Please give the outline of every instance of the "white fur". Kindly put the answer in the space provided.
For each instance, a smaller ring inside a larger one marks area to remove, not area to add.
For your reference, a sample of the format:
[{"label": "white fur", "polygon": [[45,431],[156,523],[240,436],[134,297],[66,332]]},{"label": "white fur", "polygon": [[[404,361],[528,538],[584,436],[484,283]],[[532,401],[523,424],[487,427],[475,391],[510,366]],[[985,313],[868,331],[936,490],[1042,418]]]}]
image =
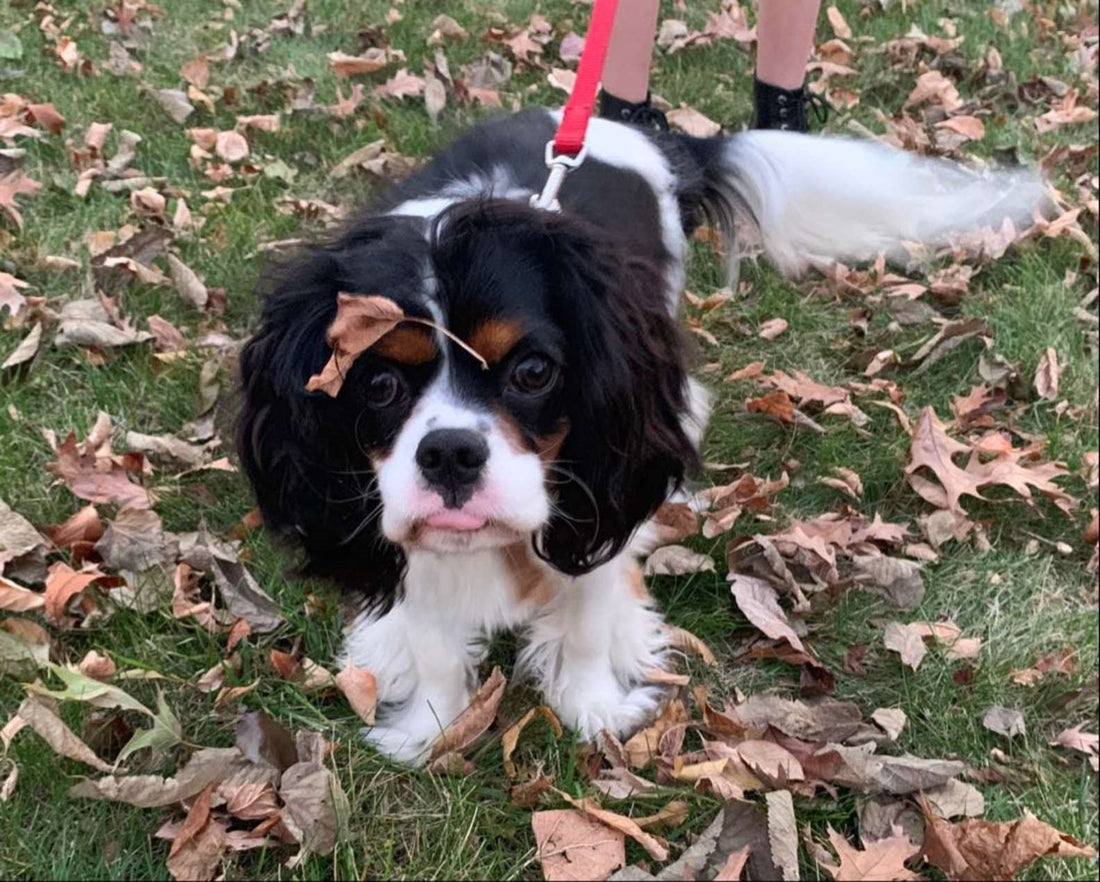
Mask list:
[{"label": "white fur", "polygon": [[1003,171],[979,174],[942,160],[923,158],[868,141],[778,131],[750,131],[730,138],[725,159],[730,171],[724,183],[748,205],[756,221],[766,255],[782,272],[793,274],[838,260],[873,259],[883,252],[891,259],[905,261],[905,242],[936,246],[948,243],[951,235],[986,226],[998,228],[1006,217],[1018,225],[1027,225],[1043,197],[1043,184],[1033,171]]},{"label": "white fur", "polygon": [[647,670],[664,665],[665,639],[660,617],[643,598],[636,597],[626,554],[576,580],[542,567],[554,593],[543,606],[517,596],[511,573],[500,550],[485,549],[460,555],[411,550],[402,598],[387,615],[360,614],[347,629],[342,664],[349,661],[376,674],[380,704],[380,724],[364,734],[381,752],[405,763],[422,763],[434,739],[466,708],[476,684],[476,665],[483,659],[488,638],[495,632],[530,623],[528,644],[521,655],[521,668],[534,677],[564,722],[588,740],[604,728],[620,734],[630,731],[652,711],[660,693],[643,682]]}]

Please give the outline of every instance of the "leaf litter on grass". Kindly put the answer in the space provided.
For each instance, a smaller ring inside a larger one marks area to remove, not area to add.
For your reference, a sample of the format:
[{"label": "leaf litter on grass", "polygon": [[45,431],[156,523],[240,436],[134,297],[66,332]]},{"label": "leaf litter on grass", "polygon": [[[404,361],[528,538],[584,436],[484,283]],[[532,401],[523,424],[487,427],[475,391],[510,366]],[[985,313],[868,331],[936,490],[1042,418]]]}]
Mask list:
[{"label": "leaf litter on grass", "polygon": [[[871,591],[902,611],[919,607],[925,590],[922,564],[950,554],[951,543],[991,534],[987,516],[973,513],[1005,488],[1031,504],[1042,496],[1072,515],[1069,476],[1018,429],[1022,387],[1032,386],[1052,408],[1071,383],[1065,349],[1049,347],[1026,377],[982,353],[982,384],[955,402],[955,423],[939,426],[927,409],[905,412],[906,372],[942,368],[945,359],[998,335],[994,323],[953,312],[985,277],[985,265],[1015,244],[1058,237],[1096,259],[1083,223],[1096,188],[1084,166],[1059,199],[1057,215],[1026,230],[988,230],[943,252],[920,278],[837,266],[826,279],[833,289],[889,313],[905,328],[931,322],[924,344],[876,338],[849,366],[855,379],[822,384],[797,367],[754,374],[761,392],[745,409],[822,437],[851,427],[871,438],[869,409],[889,408],[905,430],[916,411],[910,484],[934,511],[887,522],[850,461],[818,477],[846,498],[832,511],[809,514],[784,500],[791,478],[759,479],[746,471],[667,516],[649,571],[687,575],[718,569],[700,542],[723,538],[732,594],[750,635],[736,657],[774,659],[799,667],[803,701],[765,693],[715,702],[678,690],[654,723],[622,744],[604,736],[593,786],[609,799],[689,786],[725,801],[711,826],[657,875],[661,878],[790,878],[798,867],[797,817],[808,801],[832,797],[837,788],[917,814],[923,834],[900,836],[888,822],[875,837],[861,824],[859,842],[830,828],[802,836],[801,846],[832,878],[913,878],[918,851],[952,878],[974,878],[984,865],[1008,877],[1042,854],[1084,854],[1085,848],[1035,822],[949,824],[953,816],[977,814],[961,762],[896,755],[905,717],[881,707],[865,721],[858,706],[830,698],[832,676],[818,656],[829,637],[815,623],[821,607],[853,588]],[[565,25],[536,14],[520,25],[497,20],[481,35],[442,15],[412,39],[442,50],[470,40],[487,51],[452,78],[441,52],[420,72],[380,27],[328,54],[328,68],[340,76],[372,79],[335,87],[335,104],[314,103],[314,85],[291,71],[256,91],[226,84],[224,74],[244,55],[262,57],[272,43],[326,30],[296,2],[265,26],[212,29],[224,43],[188,60],[168,82],[142,66],[162,12],[145,3],[109,6],[99,22],[110,57],[91,58],[90,43],[42,6],[37,12],[49,59],[79,90],[92,70],[116,78],[168,126],[194,125],[189,160],[198,188],[141,172],[140,135],[68,110],[65,121],[45,98],[5,95],[0,111],[0,138],[6,147],[32,140],[58,147],[68,131],[69,180],[31,179],[16,154],[0,157],[0,206],[6,231],[30,229],[48,188],[82,199],[116,194],[129,222],[88,236],[95,289],[65,304],[39,295],[45,278],[20,262],[0,272],[0,299],[25,341],[5,363],[5,378],[23,382],[61,347],[92,366],[158,349],[163,364],[213,335],[227,336],[211,266],[183,262],[189,244],[223,247],[219,207],[272,172],[293,178],[299,158],[284,154],[282,172],[260,155],[275,132],[369,124],[398,137],[398,112],[444,121],[469,107],[513,102],[559,56],[566,67],[549,69],[550,83],[568,86],[582,40]],[[286,632],[282,614],[252,576],[241,550],[199,524],[193,533],[168,532],[153,511],[185,470],[211,463],[212,401],[179,436],[125,433],[126,453],[114,453],[98,422],[86,441],[52,439],[55,475],[89,505],[54,530],[6,520],[0,588],[0,665],[10,656],[28,681],[69,650],[67,626],[108,627],[115,606],[146,615],[159,611],[226,638],[226,655],[202,687],[237,700],[260,683],[240,684],[240,642],[264,649]],[[168,840],[168,869],[179,879],[218,874],[226,852],[280,844],[325,854],[344,833],[347,809],[316,732],[293,736],[273,719],[243,716],[235,748],[183,748],[190,756],[172,777],[117,772],[77,787],[90,794],[173,811],[157,835]],[[1038,137],[1074,132],[1095,118],[1096,93],[1044,76],[1016,84],[993,47],[969,60],[953,18],[939,21],[943,36],[916,28],[872,50],[866,32],[880,14],[877,7],[859,16],[826,9],[832,39],[819,45],[814,91],[848,110],[860,104],[859,71],[878,58],[908,100],[894,117],[878,112],[885,139],[929,155],[959,155],[997,129],[1007,100]],[[521,756],[531,738],[521,721],[548,718],[535,708],[504,729],[505,756],[532,805],[572,803],[581,807],[536,812],[533,833],[547,878],[598,878],[625,864],[624,830],[665,854],[643,815],[628,818],[575,793],[556,797],[547,776]],[[668,56],[754,42],[749,5],[725,0],[700,29],[676,19],[662,23],[659,49]],[[470,772],[481,759],[475,749],[499,720],[503,676],[492,678],[443,743],[440,770]],[[341,688],[358,720],[371,724],[375,699],[373,673],[349,667],[334,677],[295,648],[287,657],[293,688]],[[1095,34],[1060,10],[1050,19],[1029,13],[1038,49],[1095,55]],[[380,139],[333,167],[332,176],[398,176],[416,163]],[[949,658],[975,659],[982,643],[943,622],[902,622],[914,653],[935,642]],[[126,293],[174,288],[191,313],[178,323],[126,315]],[[89,654],[77,669],[85,694],[109,704],[128,674]],[[178,742],[181,730],[164,699],[130,713],[158,717],[141,749]],[[40,689],[26,713],[63,751],[85,753],[51,721],[59,718]],[[683,130],[712,134],[718,124],[686,102],[669,116]],[[1011,677],[1025,688],[1066,673],[1067,665],[1041,660]],[[1076,726],[1054,741],[1095,761],[1095,737]],[[684,631],[673,644],[719,663],[726,657]],[[845,667],[872,675],[880,661],[853,646]],[[766,338],[793,332],[772,310],[760,327]],[[1079,163],[1073,147],[1058,145],[1045,160],[1050,165]],[[1011,863],[981,849],[989,840],[1018,855]],[[990,9],[992,26],[1005,30],[1011,13]],[[9,799],[19,780],[13,765],[0,794]],[[913,804],[918,790],[927,795],[927,823]],[[327,210],[319,200],[297,200],[305,211]],[[414,14],[392,8],[388,26]],[[683,817],[671,802],[656,816]],[[851,325],[873,334],[866,314]],[[654,878],[628,867],[620,878]]]}]

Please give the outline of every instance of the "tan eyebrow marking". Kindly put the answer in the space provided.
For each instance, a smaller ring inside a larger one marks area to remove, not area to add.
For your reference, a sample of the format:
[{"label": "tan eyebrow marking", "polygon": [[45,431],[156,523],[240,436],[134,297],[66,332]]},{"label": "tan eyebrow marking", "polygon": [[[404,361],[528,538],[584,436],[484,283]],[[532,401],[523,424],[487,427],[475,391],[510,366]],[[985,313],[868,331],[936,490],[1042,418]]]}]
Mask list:
[{"label": "tan eyebrow marking", "polygon": [[398,326],[377,341],[372,348],[373,352],[402,364],[415,365],[427,363],[435,358],[438,352],[434,336],[428,328],[414,326]]},{"label": "tan eyebrow marking", "polygon": [[467,343],[490,364],[496,364],[503,360],[524,335],[524,328],[520,323],[502,319],[489,319],[477,327],[469,336]]}]

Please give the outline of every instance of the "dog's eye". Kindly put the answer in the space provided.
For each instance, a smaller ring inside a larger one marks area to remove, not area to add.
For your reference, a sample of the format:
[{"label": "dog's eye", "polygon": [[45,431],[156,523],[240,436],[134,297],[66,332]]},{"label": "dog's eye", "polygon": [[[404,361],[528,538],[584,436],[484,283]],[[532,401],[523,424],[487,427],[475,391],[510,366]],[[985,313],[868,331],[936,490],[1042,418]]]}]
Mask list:
[{"label": "dog's eye", "polygon": [[400,383],[393,371],[383,370],[374,374],[369,381],[366,391],[367,403],[373,408],[384,408],[394,403],[400,392]]},{"label": "dog's eye", "polygon": [[557,378],[557,366],[544,356],[535,354],[524,357],[518,361],[512,369],[509,379],[509,385],[518,391],[528,394],[536,394],[544,391],[550,387]]}]

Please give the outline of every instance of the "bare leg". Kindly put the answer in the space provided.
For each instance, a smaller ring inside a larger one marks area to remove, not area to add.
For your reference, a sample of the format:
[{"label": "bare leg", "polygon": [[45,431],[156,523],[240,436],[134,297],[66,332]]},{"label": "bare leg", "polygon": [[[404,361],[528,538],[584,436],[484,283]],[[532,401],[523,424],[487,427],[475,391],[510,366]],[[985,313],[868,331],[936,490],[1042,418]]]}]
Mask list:
[{"label": "bare leg", "polygon": [[645,101],[648,91],[649,76],[659,10],[659,0],[623,0],[619,5],[607,50],[602,80],[603,92],[630,103],[639,103]]},{"label": "bare leg", "polygon": [[760,0],[757,27],[757,63],[756,76],[762,82],[788,90],[798,89],[803,85],[806,66],[813,48],[816,22],[820,8],[820,0]]}]

